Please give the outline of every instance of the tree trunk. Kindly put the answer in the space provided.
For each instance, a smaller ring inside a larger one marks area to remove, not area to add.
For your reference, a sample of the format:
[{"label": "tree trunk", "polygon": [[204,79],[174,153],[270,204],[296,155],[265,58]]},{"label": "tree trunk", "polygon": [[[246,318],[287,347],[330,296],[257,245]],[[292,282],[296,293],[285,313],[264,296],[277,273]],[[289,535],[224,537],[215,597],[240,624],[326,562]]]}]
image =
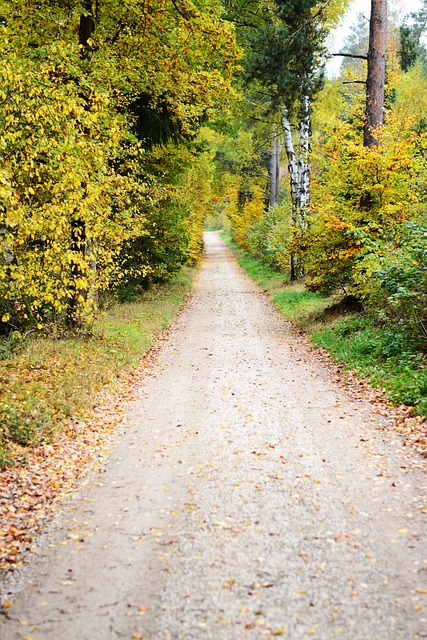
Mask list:
[{"label": "tree trunk", "polygon": [[301,227],[306,227],[308,220],[308,210],[310,202],[310,192],[311,170],[310,158],[311,150],[311,120],[310,111],[311,107],[309,98],[306,95],[303,100],[303,109],[300,124],[300,146],[299,175],[300,209],[301,207],[300,220]]},{"label": "tree trunk", "polygon": [[284,136],[284,140],[288,163],[288,169],[290,178],[291,196],[293,215],[295,218],[295,222],[300,210],[300,191],[299,168],[293,142],[291,126],[289,119],[287,108],[284,107],[282,115],[282,124]]},{"label": "tree trunk", "polygon": [[[297,158],[293,142],[291,126],[286,107],[283,109],[282,122],[291,188],[292,218],[294,229],[302,229],[308,226],[308,210],[310,202],[310,191],[311,169],[310,161],[311,143],[311,129],[310,102],[307,95],[304,100],[299,130],[299,157]],[[304,276],[304,267],[301,259],[291,252],[291,280],[298,280]]]},{"label": "tree trunk", "polygon": [[[292,218],[294,229],[298,224],[298,220],[301,211],[300,196],[300,187],[299,166],[295,152],[292,135],[291,125],[289,119],[287,108],[284,106],[282,117],[282,123],[284,135],[285,146],[288,162],[288,168],[290,179],[292,210]],[[290,278],[292,282],[299,278],[299,269],[298,260],[291,250],[290,261]]]},{"label": "tree trunk", "polygon": [[387,0],[371,0],[370,35],[369,34],[368,68],[366,88],[366,105],[364,129],[364,147],[370,147],[378,144],[378,139],[374,129],[383,124],[386,46],[387,34]]},{"label": "tree trunk", "polygon": [[271,148],[270,163],[270,196],[269,203],[271,207],[279,202],[280,183],[280,173],[281,165],[280,167],[281,145],[280,136],[277,130],[276,123],[273,123]]},{"label": "tree trunk", "polygon": [[[71,269],[71,273],[74,286],[73,294],[70,300],[68,311],[68,322],[73,328],[81,325],[83,317],[83,304],[87,299],[87,290],[77,285],[78,282],[86,279],[87,275],[82,266],[86,260],[87,241],[86,232],[86,223],[78,213],[71,220],[71,250],[76,255],[76,259],[72,262]],[[82,58],[89,58],[92,52],[92,48],[90,40],[95,30],[95,19],[93,13],[93,0],[83,0],[78,32]]]},{"label": "tree trunk", "polygon": [[79,30],[79,43],[82,48],[82,56],[86,57],[91,54],[92,48],[90,45],[90,40],[95,30],[95,19],[93,13],[93,0],[83,0],[82,5],[82,13],[80,17]]}]

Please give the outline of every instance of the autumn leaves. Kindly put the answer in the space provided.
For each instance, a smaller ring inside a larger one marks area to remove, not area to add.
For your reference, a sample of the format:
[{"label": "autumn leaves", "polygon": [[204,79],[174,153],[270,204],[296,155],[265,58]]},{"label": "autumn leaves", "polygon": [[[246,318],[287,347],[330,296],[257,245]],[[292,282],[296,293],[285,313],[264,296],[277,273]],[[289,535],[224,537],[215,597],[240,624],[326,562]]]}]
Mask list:
[{"label": "autumn leaves", "polygon": [[[232,30],[221,18],[221,7],[215,3],[169,3],[159,0],[144,4],[137,2],[44,2],[4,2],[0,56],[2,60],[0,135],[2,162],[0,177],[0,225],[2,258],[0,262],[0,314],[3,332],[27,327],[42,328],[47,325],[81,325],[91,321],[102,293],[136,280],[142,285],[167,277],[198,252],[204,215],[197,209],[196,192],[188,198],[187,172],[196,152],[190,140],[198,130],[200,121],[228,98],[236,54]],[[161,140],[166,146],[149,153],[155,137],[136,106],[143,95],[153,113],[158,113],[159,127],[168,132]],[[172,138],[182,146],[179,156],[166,147]]]}]

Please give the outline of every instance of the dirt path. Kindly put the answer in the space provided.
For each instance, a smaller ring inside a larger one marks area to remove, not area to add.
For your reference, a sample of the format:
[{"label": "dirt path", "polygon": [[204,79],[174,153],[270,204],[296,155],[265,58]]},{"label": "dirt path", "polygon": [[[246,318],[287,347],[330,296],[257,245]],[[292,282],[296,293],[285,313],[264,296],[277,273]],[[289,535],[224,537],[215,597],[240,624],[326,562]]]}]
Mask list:
[{"label": "dirt path", "polygon": [[401,439],[391,430],[382,430],[369,406],[349,400],[331,381],[327,372],[295,342],[288,327],[240,271],[217,234],[206,234],[207,255],[196,291],[160,354],[158,364],[120,430],[120,438],[104,472],[92,475],[76,500],[62,515],[42,541],[39,554],[0,618],[1,639],[30,638],[37,640],[99,640],[143,638],[147,640],[233,640],[272,637],[360,640],[412,640],[427,637],[427,493],[421,458],[403,448]]}]

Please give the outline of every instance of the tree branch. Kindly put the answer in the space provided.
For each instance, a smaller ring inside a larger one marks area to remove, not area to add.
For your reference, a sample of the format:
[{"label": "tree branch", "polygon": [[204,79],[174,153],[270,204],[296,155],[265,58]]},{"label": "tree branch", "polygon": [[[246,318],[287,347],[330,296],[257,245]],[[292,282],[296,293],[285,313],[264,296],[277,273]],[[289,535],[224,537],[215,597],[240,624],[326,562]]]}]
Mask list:
[{"label": "tree branch", "polygon": [[185,20],[189,21],[191,18],[191,17],[188,13],[181,10],[177,4],[176,0],[172,0],[172,3],[176,10]]},{"label": "tree branch", "polygon": [[367,60],[367,56],[366,54],[362,54],[342,53],[332,53],[334,54],[330,54],[335,57],[338,56],[351,58]]}]

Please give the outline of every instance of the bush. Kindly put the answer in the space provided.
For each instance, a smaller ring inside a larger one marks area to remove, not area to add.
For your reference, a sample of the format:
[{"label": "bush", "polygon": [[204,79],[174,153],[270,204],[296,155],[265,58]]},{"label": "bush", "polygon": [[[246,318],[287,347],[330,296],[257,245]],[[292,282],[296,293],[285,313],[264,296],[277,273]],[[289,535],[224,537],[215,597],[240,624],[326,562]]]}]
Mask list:
[{"label": "bush", "polygon": [[290,246],[292,239],[292,229],[290,205],[286,202],[269,208],[262,217],[258,218],[248,230],[246,234],[247,244],[249,252],[257,259],[271,267],[280,271],[285,272],[289,270],[290,256]]},{"label": "bush", "polygon": [[[419,223],[413,222],[406,225],[403,232],[400,245],[395,253],[387,255],[381,260],[377,269],[373,271],[372,288],[370,299],[370,304],[373,310],[380,309],[376,316],[399,327],[401,340],[406,344],[411,333],[412,340],[421,344],[425,347],[427,343],[427,227]],[[395,330],[393,334],[396,338],[398,334]]]}]

